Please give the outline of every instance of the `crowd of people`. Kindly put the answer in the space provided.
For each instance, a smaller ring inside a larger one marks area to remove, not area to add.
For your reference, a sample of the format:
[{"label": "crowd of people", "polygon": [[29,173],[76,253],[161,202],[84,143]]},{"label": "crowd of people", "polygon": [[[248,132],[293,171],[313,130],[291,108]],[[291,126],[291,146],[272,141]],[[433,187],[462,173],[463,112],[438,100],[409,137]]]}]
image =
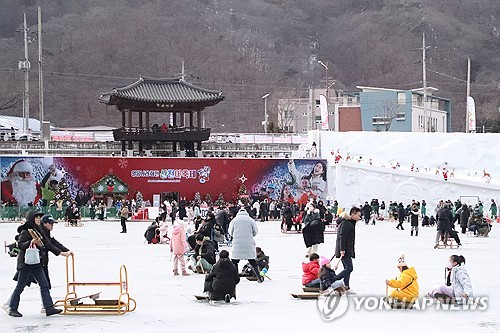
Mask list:
[{"label": "crowd of people", "polygon": [[[270,204],[271,210],[267,210],[267,201],[255,200],[253,204],[233,203],[208,208],[203,217],[200,205],[182,200],[178,203],[174,201],[162,203],[157,219],[146,229],[145,236],[148,243],[169,243],[173,264],[173,275],[205,274],[205,283],[203,289],[209,299],[228,301],[236,296],[236,286],[242,277],[253,277],[260,283],[264,282],[269,266],[269,258],[253,239],[258,233],[257,220],[264,222],[269,217],[281,220],[281,228],[286,232],[293,228],[303,236],[308,262],[302,264],[303,271],[302,284],[306,287],[317,288],[324,294],[350,292],[350,276],[354,270],[356,222],[361,220],[368,224],[375,224],[378,219],[398,220],[397,229],[404,230],[403,223],[407,221],[411,224],[410,236],[418,236],[420,226],[437,226],[436,245],[449,237],[454,238],[457,244],[461,245],[455,223],[459,224],[461,233],[487,237],[492,227],[483,214],[483,204],[479,203],[473,207],[462,202],[440,201],[430,218],[424,199],[421,203],[414,200],[406,205],[390,201],[388,205],[375,199],[345,211],[334,201],[325,203],[313,199],[302,205],[296,202],[283,202],[279,205]],[[43,304],[47,315],[60,313],[53,306],[50,296],[50,282],[48,270],[48,252],[65,256],[72,255],[69,250],[49,235],[57,218],[30,210],[27,215],[25,223],[19,227],[16,244],[18,261],[16,277],[17,284],[4,307],[12,317],[23,316],[18,312],[19,296],[34,277],[40,286]],[[431,297],[442,297],[467,298],[472,296],[472,288],[464,267],[465,259],[460,256],[451,256],[450,261],[448,284],[427,293]],[[400,273],[399,278],[385,281],[388,287],[395,288],[388,297],[393,300],[404,302],[413,302],[419,294],[416,269],[406,264],[405,255],[400,255],[397,266]],[[335,252],[332,259],[318,255],[318,245],[324,242],[324,233],[326,226],[334,223],[337,229]],[[121,220],[122,232],[127,233],[126,222],[132,213],[137,211],[135,200],[116,202],[117,213]],[[39,263],[29,264],[25,262],[26,250],[32,247],[40,248]],[[76,202],[66,212],[66,220],[71,222],[79,208]],[[492,200],[489,208],[490,216],[497,217],[496,203]],[[240,272],[239,263],[242,259],[248,262]],[[343,271],[335,272],[341,262]],[[227,251],[223,246],[231,246],[231,252]],[[331,262],[337,257],[336,263]]]}]

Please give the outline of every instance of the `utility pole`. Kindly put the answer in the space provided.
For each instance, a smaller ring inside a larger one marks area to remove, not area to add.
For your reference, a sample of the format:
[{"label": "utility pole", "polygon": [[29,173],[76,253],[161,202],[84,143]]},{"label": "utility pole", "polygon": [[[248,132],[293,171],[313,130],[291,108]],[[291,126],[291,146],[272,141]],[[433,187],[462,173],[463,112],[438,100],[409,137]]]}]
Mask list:
[{"label": "utility pole", "polygon": [[[467,99],[470,95],[470,74],[471,66],[470,59],[468,56],[467,61]],[[468,107],[467,105],[466,112],[466,133],[468,133],[472,130],[469,127],[469,112]]]},{"label": "utility pole", "polygon": [[23,105],[23,132],[27,132],[29,128],[29,77],[30,63],[28,59],[28,30],[26,17],[26,13],[24,13],[24,22],[22,32],[23,30],[24,42],[24,60],[19,61],[19,69],[22,69],[24,72],[24,84]]},{"label": "utility pole", "polygon": [[42,51],[42,25],[41,12],[41,8],[42,7],[38,6],[38,65],[39,71],[38,75],[39,81],[39,110],[40,132],[42,139],[44,134],[43,132],[44,110],[44,100],[43,81],[42,64],[43,66]]},{"label": "utility pole", "polygon": [[423,69],[422,67],[423,73],[423,101],[424,123],[424,132],[430,132],[430,122],[427,116],[427,92],[426,71],[426,55],[425,36],[425,32],[423,33],[422,46],[422,63]]}]

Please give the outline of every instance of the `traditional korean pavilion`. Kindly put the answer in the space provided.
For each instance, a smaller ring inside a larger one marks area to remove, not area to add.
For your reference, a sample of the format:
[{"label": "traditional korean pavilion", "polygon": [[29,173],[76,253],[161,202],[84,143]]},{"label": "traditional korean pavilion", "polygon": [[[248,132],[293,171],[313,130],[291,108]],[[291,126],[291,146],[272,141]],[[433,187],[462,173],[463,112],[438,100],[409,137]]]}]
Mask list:
[{"label": "traditional korean pavilion", "polygon": [[[139,154],[150,149],[157,142],[171,142],[174,155],[176,157],[179,149],[194,153],[194,147],[196,142],[196,149],[201,152],[201,143],[209,139],[211,129],[202,127],[202,111],[206,108],[217,104],[224,99],[222,92],[205,89],[185,82],[182,78],[161,79],[141,78],[137,81],[123,88],[115,88],[110,92],[101,94],[99,100],[107,105],[114,105],[121,113],[122,127],[117,129],[113,130],[114,140],[122,142],[122,152],[134,150],[134,142],[138,142]],[[161,113],[165,124],[151,124],[150,117],[151,112]]]}]

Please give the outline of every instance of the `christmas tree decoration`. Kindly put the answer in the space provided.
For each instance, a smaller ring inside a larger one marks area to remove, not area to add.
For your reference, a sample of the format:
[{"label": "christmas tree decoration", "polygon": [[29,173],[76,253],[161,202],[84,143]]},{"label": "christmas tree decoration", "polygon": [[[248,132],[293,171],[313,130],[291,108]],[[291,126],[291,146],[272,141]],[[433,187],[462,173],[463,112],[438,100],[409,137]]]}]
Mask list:
[{"label": "christmas tree decoration", "polygon": [[214,204],[219,207],[224,206],[226,202],[225,201],[223,194],[224,193],[220,193],[217,199]]},{"label": "christmas tree decoration", "polygon": [[205,200],[204,200],[206,204],[211,205],[212,205],[213,201],[212,203],[212,198],[210,194],[208,192],[205,197]]}]

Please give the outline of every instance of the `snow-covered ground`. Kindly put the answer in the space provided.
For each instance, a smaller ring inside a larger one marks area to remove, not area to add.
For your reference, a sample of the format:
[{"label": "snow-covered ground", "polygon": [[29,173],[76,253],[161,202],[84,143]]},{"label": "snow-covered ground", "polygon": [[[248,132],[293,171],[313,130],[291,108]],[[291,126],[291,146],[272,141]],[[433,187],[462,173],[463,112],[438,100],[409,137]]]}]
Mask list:
[{"label": "snow-covered ground", "polygon": [[[0,332],[128,332],[151,331],[190,332],[201,330],[205,332],[246,331],[260,331],[273,332],[279,329],[295,332],[313,332],[319,329],[341,330],[354,329],[366,329],[372,332],[399,330],[407,332],[452,332],[456,331],[487,332],[500,330],[498,318],[500,290],[497,277],[497,267],[500,257],[500,246],[497,229],[500,225],[496,223],[488,239],[462,236],[463,247],[459,249],[433,249],[435,229],[422,227],[418,237],[409,237],[409,226],[405,223],[405,231],[397,231],[393,222],[380,222],[375,226],[358,223],[354,269],[351,279],[351,288],[357,292],[357,296],[385,296],[385,279],[397,276],[396,261],[401,252],[406,253],[407,262],[418,271],[421,295],[443,282],[444,268],[450,254],[461,254],[465,256],[475,295],[490,297],[489,309],[485,311],[448,311],[429,308],[425,311],[401,310],[355,311],[351,305],[345,315],[332,321],[323,320],[314,301],[292,299],[289,293],[301,291],[301,265],[305,250],[301,234],[281,234],[278,221],[258,223],[259,231],[256,241],[270,257],[271,268],[268,274],[273,280],[260,284],[242,279],[237,288],[238,300],[228,304],[210,304],[196,301],[192,295],[202,293],[203,276],[193,274],[189,277],[173,276],[168,245],[145,245],[143,235],[148,223],[128,222],[128,234],[120,234],[119,222],[87,222],[83,228],[64,227],[62,223],[55,226],[53,235],[75,252],[76,275],[79,280],[117,280],[119,265],[126,264],[129,276],[129,292],[138,303],[136,311],[120,316],[80,316],[74,315],[46,317],[40,313],[41,302],[38,287],[30,287],[23,293],[19,310],[24,318],[13,318],[1,313]],[[15,259],[5,254],[0,254],[0,296],[3,301],[14,285]],[[51,256],[50,269],[53,287],[52,295],[55,300],[65,296],[65,258]],[[13,240],[17,223],[0,223],[0,240]],[[336,235],[326,235],[325,243],[320,246],[319,255],[332,256]],[[91,287],[89,293],[106,290]]]}]

